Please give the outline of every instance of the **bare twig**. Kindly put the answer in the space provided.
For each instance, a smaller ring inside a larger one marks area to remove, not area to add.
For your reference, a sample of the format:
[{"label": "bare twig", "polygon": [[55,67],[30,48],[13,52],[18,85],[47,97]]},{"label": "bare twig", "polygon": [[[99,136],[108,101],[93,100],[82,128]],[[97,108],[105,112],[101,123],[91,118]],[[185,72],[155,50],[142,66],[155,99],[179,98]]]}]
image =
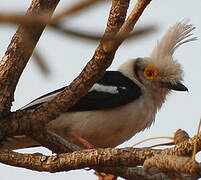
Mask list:
[{"label": "bare twig", "polygon": [[[89,32],[80,32],[76,30],[72,30],[65,28],[64,28],[60,25],[55,24],[51,25],[50,23],[50,27],[51,27],[55,30],[59,32],[63,33],[67,35],[70,35],[74,37],[81,38],[85,40],[97,41],[102,39],[103,37],[104,36],[97,33]],[[146,35],[154,32],[157,29],[152,25],[150,26],[142,27],[135,30],[131,33],[126,36],[122,37],[120,37],[120,39],[124,38],[125,39],[130,40],[134,38],[138,38],[142,36],[144,37]],[[113,36],[109,35],[107,36],[105,35],[104,39],[107,40],[118,40],[118,37]]]},{"label": "bare twig", "polygon": [[53,19],[54,22],[58,22],[57,21],[63,18],[65,18],[83,10],[92,6],[98,3],[99,2],[105,2],[105,0],[83,0],[83,1],[76,3],[75,3],[70,7],[69,7],[61,12],[62,13],[57,14]]},{"label": "bare twig", "polygon": [[193,161],[195,161],[196,151],[197,153],[197,147],[198,135],[200,131],[201,123],[201,117],[199,123],[198,127],[196,139],[194,145],[193,153],[192,158]]},{"label": "bare twig", "polygon": [[[14,14],[0,14],[0,23],[4,23],[21,24],[28,26],[30,26],[37,23],[42,25],[46,24],[51,28],[52,28],[56,31],[64,34],[73,36],[79,38],[95,41],[101,40],[103,37],[104,36],[97,33],[79,31],[71,29],[64,27],[56,22],[55,23],[52,19],[50,22],[49,18],[46,17],[46,15],[31,17],[33,16],[26,16]],[[155,31],[157,29],[152,25],[144,27],[135,30],[135,31],[130,34],[123,37],[121,37],[121,39],[123,38],[125,39],[137,37],[151,33]],[[118,37],[111,36],[107,36],[105,35],[104,39],[111,40],[116,38]]]},{"label": "bare twig", "polygon": [[34,50],[33,55],[33,57],[36,63],[41,71],[44,75],[49,75],[50,74],[50,70],[42,57],[42,56],[39,52],[39,51]]}]

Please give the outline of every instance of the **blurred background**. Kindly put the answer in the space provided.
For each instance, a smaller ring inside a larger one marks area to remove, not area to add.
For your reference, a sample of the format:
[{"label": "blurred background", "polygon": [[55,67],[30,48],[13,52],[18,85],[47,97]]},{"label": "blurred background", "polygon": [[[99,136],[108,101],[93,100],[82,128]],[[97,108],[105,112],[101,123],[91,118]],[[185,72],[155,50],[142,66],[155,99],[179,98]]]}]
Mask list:
[{"label": "blurred background", "polygon": [[[187,18],[197,28],[193,31],[194,36],[198,37],[198,41],[188,43],[178,49],[173,56],[181,63],[184,70],[184,84],[189,88],[189,93],[183,92],[174,92],[168,97],[166,102],[157,114],[155,122],[150,128],[138,134],[131,139],[120,146],[121,147],[130,146],[143,139],[156,136],[172,136],[177,129],[185,129],[191,137],[196,134],[201,112],[201,43],[200,39],[201,35],[201,13],[200,9],[201,5],[201,1],[193,0],[189,1],[185,0],[169,0],[161,2],[161,0],[153,0],[143,14],[137,24],[136,28],[144,27],[148,25],[155,25],[157,29],[153,33],[138,37],[124,42],[118,50],[112,65],[109,69],[116,69],[125,61],[131,58],[149,56],[156,43],[167,30],[177,22]],[[61,34],[50,28],[46,28],[36,48],[43,58],[45,63],[49,70],[48,74],[44,75],[39,68],[35,60],[32,58],[23,72],[15,93],[15,101],[11,110],[16,110],[28,103],[37,97],[61,87],[68,85],[81,71],[82,69],[91,58],[99,42],[81,39],[74,36],[68,36]],[[63,21],[66,27],[82,32],[83,31],[92,34],[102,34],[105,28],[111,5],[111,1],[107,0],[97,4],[90,8],[74,15]],[[44,179],[53,180],[57,179],[60,180],[69,179],[73,180],[82,179],[97,179],[92,171],[79,170],[52,174],[44,172],[39,172],[8,166],[0,163],[1,179],[10,179],[14,177],[17,180],[36,179],[40,180]],[[15,1],[1,0],[0,5],[1,13],[25,13],[31,2],[26,0]],[[2,58],[13,35],[17,29],[17,25],[0,24],[0,57]],[[70,1],[61,1],[56,10],[55,14],[72,5],[81,1],[77,0],[72,0]],[[45,154],[52,154],[44,148],[30,148],[32,149],[20,150],[20,152],[41,152]],[[166,141],[161,140],[144,143],[138,147],[141,147]],[[132,1],[129,13],[133,7],[136,1]],[[201,161],[201,155],[197,154],[197,160]]]}]

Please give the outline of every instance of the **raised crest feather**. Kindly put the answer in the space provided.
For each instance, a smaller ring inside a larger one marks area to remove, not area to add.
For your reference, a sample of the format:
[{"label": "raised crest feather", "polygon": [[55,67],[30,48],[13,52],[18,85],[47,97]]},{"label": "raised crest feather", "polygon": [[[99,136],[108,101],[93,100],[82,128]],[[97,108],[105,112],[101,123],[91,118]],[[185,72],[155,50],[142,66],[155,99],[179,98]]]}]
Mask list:
[{"label": "raised crest feather", "polygon": [[197,40],[197,38],[195,37],[190,38],[188,37],[192,36],[192,30],[196,28],[191,24],[188,24],[189,20],[184,20],[181,22],[177,23],[168,30],[168,31],[157,44],[157,45],[151,54],[151,58],[157,59],[160,58],[168,56],[172,56],[176,48],[177,48],[181,45],[188,42]]}]

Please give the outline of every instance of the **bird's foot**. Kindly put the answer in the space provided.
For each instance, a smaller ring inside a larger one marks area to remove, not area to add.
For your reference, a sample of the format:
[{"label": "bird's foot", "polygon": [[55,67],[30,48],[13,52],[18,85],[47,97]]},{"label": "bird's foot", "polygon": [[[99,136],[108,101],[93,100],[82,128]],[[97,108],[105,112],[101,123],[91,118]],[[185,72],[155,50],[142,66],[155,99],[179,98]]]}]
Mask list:
[{"label": "bird's foot", "polygon": [[98,176],[98,180],[117,180],[117,177],[111,174],[108,174],[101,172],[96,171],[95,174],[96,175]]}]

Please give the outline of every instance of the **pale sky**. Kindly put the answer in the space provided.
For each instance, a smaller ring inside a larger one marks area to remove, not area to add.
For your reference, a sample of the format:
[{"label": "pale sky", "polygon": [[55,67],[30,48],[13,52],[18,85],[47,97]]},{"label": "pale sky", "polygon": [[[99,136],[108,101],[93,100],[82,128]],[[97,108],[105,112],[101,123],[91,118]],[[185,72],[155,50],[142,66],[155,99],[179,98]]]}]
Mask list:
[{"label": "pale sky", "polygon": [[[201,34],[201,13],[200,9],[201,5],[201,1],[197,0],[168,0],[164,1],[158,0],[153,0],[145,11],[136,26],[150,25],[153,24],[157,25],[158,31],[149,36],[139,39],[123,43],[117,52],[114,61],[110,68],[114,70],[118,68],[120,64],[129,59],[140,57],[148,56],[162,35],[167,31],[169,27],[186,18],[196,27],[193,33],[199,39],[195,42],[188,43],[178,49],[174,56],[181,64],[184,70],[184,84],[189,88],[189,93],[183,92],[173,92],[167,99],[165,103],[157,114],[154,124],[148,129],[136,135],[130,140],[119,147],[130,146],[138,141],[149,137],[160,136],[173,136],[174,132],[180,128],[186,130],[191,137],[196,133],[201,113],[201,70],[201,44],[200,40]],[[68,84],[75,78],[87,62],[91,58],[98,43],[81,40],[74,37],[65,37],[48,28],[43,34],[38,44],[37,48],[44,56],[48,65],[52,72],[52,76],[45,77],[41,74],[34,62],[31,60],[22,75],[15,94],[15,102],[13,106],[14,111],[37,97]],[[26,180],[27,178],[40,180],[44,179],[53,180],[64,180],[69,179],[74,180],[87,178],[88,180],[97,179],[93,174],[93,171],[84,171],[84,170],[65,172],[52,174],[43,172],[44,173],[4,165],[0,164],[1,179],[5,179]],[[95,8],[82,13],[74,17],[66,23],[69,27],[94,33],[103,32],[105,27],[110,7],[110,3],[105,3]],[[31,1],[20,0],[1,0],[0,5],[1,13],[6,12],[25,12]],[[16,28],[15,26],[7,25],[0,25],[0,57],[2,58],[11,39]],[[75,0],[69,1],[61,1],[56,11],[58,11],[68,6],[68,4],[75,2]],[[34,148],[21,151],[22,152],[38,152],[49,153],[43,148]],[[142,144],[142,146],[147,146],[151,144],[155,144],[160,141],[150,141],[152,142]],[[197,156],[197,160],[201,161],[201,157]],[[133,1],[131,8],[136,1]]]}]

